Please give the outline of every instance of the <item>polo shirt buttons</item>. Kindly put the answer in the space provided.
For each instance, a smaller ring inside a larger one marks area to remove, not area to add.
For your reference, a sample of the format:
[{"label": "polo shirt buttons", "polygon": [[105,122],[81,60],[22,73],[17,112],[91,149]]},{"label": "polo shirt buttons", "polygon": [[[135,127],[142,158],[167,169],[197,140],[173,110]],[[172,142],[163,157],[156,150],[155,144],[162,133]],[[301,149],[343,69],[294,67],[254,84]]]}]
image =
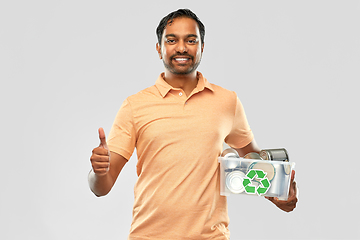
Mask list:
[{"label": "polo shirt buttons", "polygon": [[180,91],[179,96],[182,96],[184,94],[181,92]]}]

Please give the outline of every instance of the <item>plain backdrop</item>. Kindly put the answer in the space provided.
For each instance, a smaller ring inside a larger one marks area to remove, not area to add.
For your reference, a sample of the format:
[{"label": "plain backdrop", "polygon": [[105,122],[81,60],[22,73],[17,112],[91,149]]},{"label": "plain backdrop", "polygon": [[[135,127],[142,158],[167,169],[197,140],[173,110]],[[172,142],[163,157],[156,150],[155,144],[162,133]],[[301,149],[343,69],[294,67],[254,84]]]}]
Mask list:
[{"label": "plain backdrop", "polygon": [[236,91],[243,104],[258,144],[263,148],[287,147],[291,161],[296,163],[296,179],[300,191],[298,207],[291,213],[282,212],[264,198],[240,195],[228,196],[231,239],[360,239],[360,207],[358,138],[359,134],[360,26],[360,1],[349,0],[273,1],[151,1],[15,0],[0,2],[1,155],[0,178],[0,230],[2,239],[70,240],[74,239],[126,239],[130,228],[133,202],[133,187],[136,180],[136,153],[123,170],[110,194],[101,198],[95,197],[88,188],[87,177],[90,167],[91,150],[99,144],[97,129],[102,126],[108,134],[118,109],[126,97],[154,84],[164,67],[155,50],[156,39],[155,30],[161,18],[178,8],[191,8],[205,24],[206,30],[204,55],[199,69],[210,82]]}]

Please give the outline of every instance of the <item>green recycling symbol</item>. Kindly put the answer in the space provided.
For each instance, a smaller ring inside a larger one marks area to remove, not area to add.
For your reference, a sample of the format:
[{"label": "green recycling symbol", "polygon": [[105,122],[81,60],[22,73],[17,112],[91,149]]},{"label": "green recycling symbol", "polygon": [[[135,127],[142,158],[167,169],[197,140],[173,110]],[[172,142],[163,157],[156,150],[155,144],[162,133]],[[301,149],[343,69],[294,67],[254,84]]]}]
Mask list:
[{"label": "green recycling symbol", "polygon": [[[267,172],[266,174],[263,170],[255,169],[251,169],[243,180],[243,185],[245,189],[245,192],[249,194],[253,194],[257,193],[259,195],[264,194],[267,192],[271,185],[268,179],[267,177],[266,179]],[[255,177],[256,175],[257,177],[257,179],[261,179],[260,181],[261,185],[257,186],[258,187],[251,185],[251,184]]]}]

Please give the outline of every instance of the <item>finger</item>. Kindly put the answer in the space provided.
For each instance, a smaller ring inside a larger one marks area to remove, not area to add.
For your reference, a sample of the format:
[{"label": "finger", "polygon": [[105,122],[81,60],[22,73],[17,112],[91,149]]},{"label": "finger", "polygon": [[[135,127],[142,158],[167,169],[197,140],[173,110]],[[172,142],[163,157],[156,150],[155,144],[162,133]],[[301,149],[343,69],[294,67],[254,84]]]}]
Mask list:
[{"label": "finger", "polygon": [[285,204],[287,204],[291,202],[296,202],[296,200],[297,202],[296,195],[291,195],[289,194],[288,198],[285,200],[281,200],[276,197],[273,200],[274,203]]},{"label": "finger", "polygon": [[94,173],[100,176],[105,175],[106,175],[109,170],[109,168],[93,168]]},{"label": "finger", "polygon": [[110,165],[109,162],[99,161],[95,161],[97,162],[92,162],[92,167],[94,172],[98,174],[99,173],[106,173],[109,169]]},{"label": "finger", "polygon": [[293,182],[295,177],[295,170],[292,170],[291,178],[291,182]]},{"label": "finger", "polygon": [[289,199],[296,199],[297,201],[297,189],[296,182],[294,181],[292,182],[291,182],[289,190]]},{"label": "finger", "polygon": [[108,149],[106,141],[106,138],[105,133],[103,128],[99,128],[98,132],[99,132],[100,145],[98,146],[104,147],[102,148]]},{"label": "finger", "polygon": [[109,163],[107,162],[95,162],[92,164],[94,170],[95,169],[105,169],[109,168]]},{"label": "finger", "polygon": [[296,183],[294,180],[291,185],[291,189],[294,196],[298,195],[297,194],[297,188]]},{"label": "finger", "polygon": [[290,196],[289,197],[286,201],[281,202],[289,206],[296,205],[297,201],[298,201],[296,196],[295,194]]},{"label": "finger", "polygon": [[109,156],[109,151],[103,147],[102,146],[98,146],[100,147],[97,147],[92,150],[92,154],[96,156],[98,155],[99,156]]},{"label": "finger", "polygon": [[[101,155],[95,154],[93,154],[90,158],[91,162],[110,162],[109,159],[109,155],[108,157],[107,152],[106,153]],[[106,151],[107,150],[103,149],[104,150]]]}]

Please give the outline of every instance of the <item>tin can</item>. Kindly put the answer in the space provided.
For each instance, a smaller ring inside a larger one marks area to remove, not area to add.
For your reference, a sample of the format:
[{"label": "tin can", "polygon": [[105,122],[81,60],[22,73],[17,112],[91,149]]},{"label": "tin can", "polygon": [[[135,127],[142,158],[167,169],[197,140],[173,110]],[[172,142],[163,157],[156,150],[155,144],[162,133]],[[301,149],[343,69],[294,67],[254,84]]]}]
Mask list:
[{"label": "tin can", "polygon": [[276,169],[274,168],[274,164],[270,162],[264,161],[254,161],[254,162],[250,164],[249,169],[254,169],[263,170],[266,174],[266,176],[270,182],[271,182],[276,175]]},{"label": "tin can", "polygon": [[254,152],[251,152],[247,154],[243,157],[246,159],[262,160],[260,159],[262,159],[260,155],[259,154]]},{"label": "tin can", "polygon": [[289,157],[287,152],[285,148],[281,148],[277,149],[265,149],[260,151],[260,156],[263,160],[278,161],[289,162]]},{"label": "tin can", "polygon": [[240,163],[238,159],[240,158],[236,150],[231,148],[227,148],[229,149],[226,149],[222,152],[221,157],[227,158],[226,162],[226,166],[228,170],[226,171],[231,171],[236,168],[238,168]]},{"label": "tin can", "polygon": [[235,149],[229,148],[227,149],[226,149],[222,152],[221,157],[225,157],[226,158],[232,157],[239,158],[238,152]]},{"label": "tin can", "polygon": [[226,175],[226,179],[225,182],[226,186],[232,193],[236,193],[237,194],[242,193],[245,189],[243,185],[243,181],[245,177],[245,173],[236,170],[231,172]]},{"label": "tin can", "polygon": [[284,188],[288,178],[289,178],[290,169],[290,165],[283,165],[279,163],[276,163],[276,161],[287,162],[289,162],[289,156],[287,151],[283,148],[278,148],[280,149],[265,149],[260,151],[260,155],[262,159],[266,160],[273,161],[272,165],[274,166],[275,172],[274,176],[271,182],[272,186],[270,188],[267,192],[268,196],[274,196],[283,195],[283,193],[286,189]]}]

